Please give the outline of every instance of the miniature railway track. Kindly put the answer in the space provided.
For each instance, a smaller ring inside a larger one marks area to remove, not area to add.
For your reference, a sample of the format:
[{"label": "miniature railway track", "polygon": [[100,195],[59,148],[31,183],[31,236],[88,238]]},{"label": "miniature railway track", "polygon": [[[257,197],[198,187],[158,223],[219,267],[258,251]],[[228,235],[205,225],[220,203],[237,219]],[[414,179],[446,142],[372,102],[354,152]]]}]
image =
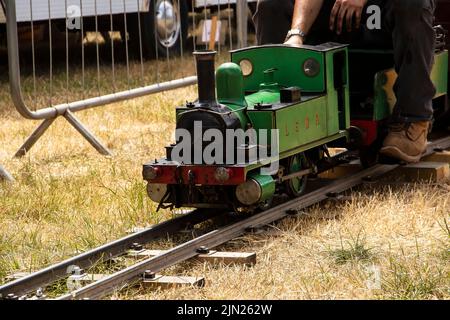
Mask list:
[{"label": "miniature railway track", "polygon": [[[156,256],[147,258],[113,274],[105,276],[94,282],[57,298],[59,300],[88,299],[98,299],[110,294],[123,287],[141,281],[145,273],[151,272],[155,273],[174,265],[199,255],[199,248],[205,248],[212,249],[246,233],[250,229],[261,227],[291,215],[298,214],[298,210],[303,209],[362,184],[367,180],[371,181],[399,167],[399,164],[389,165],[379,164],[367,169],[362,170],[347,177],[335,180],[300,197],[260,213],[249,216],[244,216],[235,221],[200,236],[175,247]],[[74,265],[84,268],[91,266],[97,262],[106,260],[124,253],[135,241],[144,244],[160,237],[180,231],[188,224],[194,225],[205,221],[222,213],[218,212],[193,211],[194,212],[178,218],[170,220],[146,230],[129,236],[37,272],[25,277],[6,284],[0,287],[0,297],[6,298],[12,295],[19,297],[67,276],[67,268]],[[425,156],[450,148],[450,136],[430,143]]]},{"label": "miniature railway track", "polygon": [[0,297],[6,297],[12,293],[17,296],[20,296],[31,292],[60,279],[68,276],[67,271],[72,266],[77,266],[81,268],[88,268],[95,264],[112,258],[122,254],[127,250],[135,243],[146,243],[159,238],[176,233],[189,225],[194,225],[205,221],[219,214],[219,212],[206,212],[202,210],[198,210],[188,214],[162,223],[140,232],[136,233],[86,252],[82,254],[46,268],[6,284],[0,287]]}]

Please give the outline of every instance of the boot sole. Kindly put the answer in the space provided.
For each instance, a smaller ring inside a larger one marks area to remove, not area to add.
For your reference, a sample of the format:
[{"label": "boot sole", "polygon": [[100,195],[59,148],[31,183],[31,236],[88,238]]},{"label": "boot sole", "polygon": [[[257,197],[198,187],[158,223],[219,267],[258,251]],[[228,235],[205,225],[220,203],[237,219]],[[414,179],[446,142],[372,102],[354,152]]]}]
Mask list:
[{"label": "boot sole", "polygon": [[412,156],[408,155],[403,152],[398,148],[396,147],[391,146],[387,147],[383,147],[380,151],[380,153],[386,156],[404,161],[408,163],[416,163],[420,161],[422,156],[422,154],[420,154],[416,156]]}]

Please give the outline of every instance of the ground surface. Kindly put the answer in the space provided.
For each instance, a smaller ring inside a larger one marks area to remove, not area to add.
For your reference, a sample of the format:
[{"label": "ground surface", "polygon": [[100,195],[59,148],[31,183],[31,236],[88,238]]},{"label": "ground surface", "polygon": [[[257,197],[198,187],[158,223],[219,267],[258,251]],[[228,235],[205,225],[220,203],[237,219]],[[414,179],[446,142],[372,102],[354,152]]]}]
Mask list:
[{"label": "ground surface", "polygon": [[[258,252],[258,264],[252,268],[217,266],[187,263],[172,269],[172,274],[205,275],[208,284],[202,289],[191,288],[155,292],[134,289],[118,294],[112,298],[133,299],[254,299],[362,299],[450,299],[450,183],[437,185],[429,184],[358,189],[349,201],[341,203],[325,203],[305,211],[305,216],[285,220],[270,227],[263,235],[241,237],[227,245],[225,249]],[[15,152],[38,123],[21,118],[13,108],[7,92],[6,76],[2,76],[0,87],[0,142],[0,162],[17,178],[15,185],[0,184],[0,283],[4,282],[7,275],[20,271],[32,271],[122,236],[132,227],[149,225],[170,218],[170,212],[155,213],[155,205],[148,200],[141,176],[142,163],[164,155],[164,146],[171,142],[174,128],[174,107],[196,97],[196,89],[191,87],[79,113],[79,117],[115,153],[112,158],[99,156],[63,119],[59,119],[27,156],[21,159],[11,159]],[[49,99],[44,92],[46,81],[38,79],[36,94],[32,92],[33,83],[30,77],[24,77],[28,101],[38,101],[41,106]],[[62,73],[55,81],[56,100],[77,98],[81,91],[66,89],[66,76]],[[93,83],[85,89],[85,95],[95,95],[97,71],[90,68],[86,78]],[[183,60],[176,63],[172,70],[192,75],[193,66]],[[117,78],[120,85],[127,87],[126,65],[117,66],[120,73]],[[155,65],[147,62],[145,74],[155,78]],[[80,88],[80,73],[70,75],[70,81]],[[130,67],[139,74],[141,67],[137,64]],[[105,92],[111,83],[102,79]],[[159,72],[165,72],[162,63]],[[103,78],[109,79],[106,70]]]}]

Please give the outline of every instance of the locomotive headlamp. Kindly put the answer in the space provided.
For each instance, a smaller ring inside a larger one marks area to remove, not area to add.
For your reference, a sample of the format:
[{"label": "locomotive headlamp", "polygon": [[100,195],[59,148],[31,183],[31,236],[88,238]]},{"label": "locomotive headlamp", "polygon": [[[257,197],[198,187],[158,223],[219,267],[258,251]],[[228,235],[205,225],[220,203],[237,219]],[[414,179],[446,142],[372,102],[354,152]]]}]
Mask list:
[{"label": "locomotive headlamp", "polygon": [[253,73],[253,65],[251,61],[247,59],[242,59],[239,64],[241,68],[242,72],[244,76],[245,78]]},{"label": "locomotive headlamp", "polygon": [[317,76],[320,72],[320,64],[317,60],[313,58],[310,58],[306,60],[303,65],[303,70],[306,76],[307,75],[309,77],[313,77]]},{"label": "locomotive headlamp", "polygon": [[216,169],[214,176],[217,182],[223,183],[229,180],[231,176],[231,172],[229,169],[222,167],[220,167]]}]

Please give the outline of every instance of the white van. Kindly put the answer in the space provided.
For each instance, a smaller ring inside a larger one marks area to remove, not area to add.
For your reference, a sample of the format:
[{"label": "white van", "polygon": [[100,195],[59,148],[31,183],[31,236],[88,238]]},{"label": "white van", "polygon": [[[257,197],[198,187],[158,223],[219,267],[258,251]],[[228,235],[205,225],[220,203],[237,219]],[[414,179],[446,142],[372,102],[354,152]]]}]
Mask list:
[{"label": "white van", "polygon": [[[101,32],[111,30],[111,14],[113,18],[114,29],[124,31],[125,12],[126,14],[127,28],[131,45],[139,40],[139,32],[137,14],[141,12],[141,32],[144,54],[149,55],[154,54],[156,45],[161,54],[165,54],[168,48],[172,53],[180,50],[180,41],[187,38],[188,26],[188,13],[192,10],[199,10],[205,7],[227,6],[236,3],[237,0],[114,0],[15,0],[17,21],[21,32],[21,40],[29,40],[30,22],[33,20],[35,41],[43,40],[48,37],[49,17],[52,21],[52,30],[65,32],[67,26],[71,32],[79,31],[81,26],[80,20],[75,18],[82,16],[82,27],[85,32],[97,30]],[[0,12],[0,45],[6,45],[5,35],[6,25],[5,6],[9,0],[0,0],[1,7]],[[254,2],[257,0],[250,0],[247,2]]]}]

